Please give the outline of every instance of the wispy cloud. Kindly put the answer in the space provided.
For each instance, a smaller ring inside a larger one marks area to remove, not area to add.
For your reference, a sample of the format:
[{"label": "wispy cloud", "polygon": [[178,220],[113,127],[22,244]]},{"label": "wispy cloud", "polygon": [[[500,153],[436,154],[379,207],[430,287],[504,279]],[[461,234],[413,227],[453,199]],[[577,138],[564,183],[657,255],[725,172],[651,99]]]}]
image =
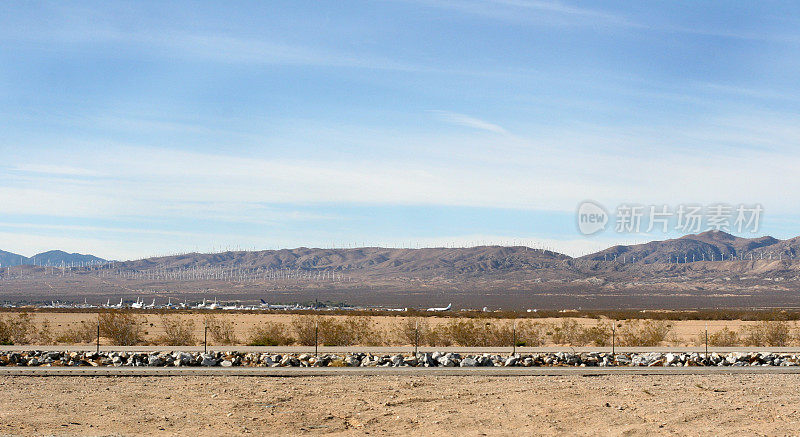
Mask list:
[{"label": "wispy cloud", "polygon": [[447,111],[437,110],[428,111],[438,119],[445,122],[457,125],[501,134],[508,134],[507,130],[496,124],[463,114]]},{"label": "wispy cloud", "polygon": [[89,170],[85,168],[66,166],[55,164],[25,164],[13,166],[9,169],[13,171],[23,172],[38,173],[52,175],[86,177],[96,177],[103,176],[104,173],[93,170]]},{"label": "wispy cloud", "polygon": [[20,42],[43,42],[53,44],[69,44],[73,48],[82,46],[95,47],[106,44],[114,44],[121,48],[138,48],[149,57],[162,56],[208,62],[231,64],[316,66],[409,72],[452,73],[457,71],[449,69],[403,61],[375,54],[340,50],[318,46],[307,46],[302,44],[263,38],[250,38],[239,35],[216,33],[199,34],[181,30],[121,31],[108,27],[97,26],[72,28],[51,29],[46,32],[31,32],[25,28],[0,30],[0,40]]},{"label": "wispy cloud", "polygon": [[[560,2],[529,0],[468,0],[464,1],[438,0],[406,0],[416,3],[420,3],[427,6],[451,10],[467,14],[476,15],[488,18],[517,22],[529,22],[534,21],[542,25],[576,24],[576,19],[584,20],[589,19],[595,23],[599,21],[615,23],[625,23],[623,18],[606,12],[577,6],[573,6]],[[526,14],[534,11],[535,15]]]},{"label": "wispy cloud", "polygon": [[515,23],[525,23],[546,26],[591,26],[595,28],[600,24],[614,30],[619,27],[644,31],[704,36],[738,40],[759,41],[790,44],[800,44],[800,38],[795,34],[787,34],[764,32],[740,31],[722,28],[690,26],[659,22],[644,18],[626,15],[622,13],[571,5],[565,2],[551,1],[526,0],[402,0],[481,17]]}]

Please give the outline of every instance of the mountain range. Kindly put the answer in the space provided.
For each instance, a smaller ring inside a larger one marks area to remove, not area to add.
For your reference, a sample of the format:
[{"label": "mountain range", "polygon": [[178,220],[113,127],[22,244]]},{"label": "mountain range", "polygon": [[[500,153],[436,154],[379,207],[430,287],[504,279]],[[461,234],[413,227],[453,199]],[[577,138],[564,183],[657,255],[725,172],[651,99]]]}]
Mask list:
[{"label": "mountain range", "polygon": [[[800,307],[800,237],[782,240],[771,237],[744,238],[714,231],[643,244],[614,246],[580,258],[522,246],[482,246],[463,248],[433,248],[411,249],[371,247],[332,249],[299,247],[293,249],[180,254],[112,263],[67,274],[39,269],[40,275],[31,274],[37,267],[20,266],[0,275],[25,280],[8,288],[0,281],[0,298],[15,301],[66,299],[94,296],[103,301],[155,293],[160,298],[196,299],[209,298],[252,300],[256,298],[285,303],[324,300],[372,305],[426,306],[451,303],[462,308],[498,307],[559,308],[745,308]],[[0,251],[2,264],[73,265],[103,262],[101,258],[52,250],[29,258]]]},{"label": "mountain range", "polygon": [[781,258],[786,257],[794,258],[800,251],[800,237],[783,240],[779,240],[770,236],[766,236],[755,238],[741,238],[722,231],[708,231],[703,233],[687,235],[680,238],[661,241],[654,241],[642,244],[625,246],[618,245],[580,258],[598,261],[615,259],[620,260],[625,256],[626,262],[661,263],[678,263],[694,261],[717,261],[735,258],[739,259],[760,258],[764,256]]},{"label": "mountain range", "polygon": [[[752,238],[741,238],[722,231],[709,231],[677,238],[634,245],[617,245],[595,253],[576,258],[555,252],[519,246],[483,246],[464,248],[433,248],[409,249],[370,247],[343,249],[302,248],[255,251],[231,251],[219,253],[195,253],[147,258],[117,263],[119,267],[134,269],[211,267],[266,269],[357,271],[366,273],[402,275],[408,273],[437,275],[445,271],[453,274],[476,275],[501,271],[525,271],[579,265],[581,261],[613,261],[626,264],[681,264],[700,261],[710,261],[764,259],[794,259],[800,252],[800,237],[782,240],[767,236]],[[52,266],[100,264],[107,261],[96,256],[52,250],[29,258],[9,252],[0,251],[0,265],[7,266],[31,264]]]},{"label": "mountain range", "polygon": [[23,265],[60,266],[101,264],[107,261],[95,256],[76,253],[69,253],[59,250],[53,250],[37,254],[31,257],[28,257],[10,252],[0,250],[0,267],[5,267]]}]

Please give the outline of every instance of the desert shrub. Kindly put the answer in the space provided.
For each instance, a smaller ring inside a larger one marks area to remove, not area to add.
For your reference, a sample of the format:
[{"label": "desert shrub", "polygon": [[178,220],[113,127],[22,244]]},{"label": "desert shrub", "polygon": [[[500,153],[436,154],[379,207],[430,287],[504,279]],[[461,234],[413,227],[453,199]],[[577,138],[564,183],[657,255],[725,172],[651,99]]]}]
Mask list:
[{"label": "desert shrub", "polygon": [[55,339],[56,343],[76,344],[91,343],[96,341],[97,331],[96,333],[97,326],[96,324],[82,320],[76,327],[69,328],[61,332]]},{"label": "desert shrub", "polygon": [[[513,344],[515,340],[515,327],[513,322],[494,322],[496,323],[484,324],[484,328],[486,335],[486,344],[489,346],[509,346]],[[517,342],[519,345],[519,340],[517,337]]]},{"label": "desert shrub", "polygon": [[684,342],[684,340],[674,332],[670,332],[667,336],[665,340],[665,341],[669,346],[678,347],[676,346],[681,346]]},{"label": "desert shrub", "polygon": [[751,325],[743,327],[744,335],[744,343],[749,346],[757,346],[761,347],[765,346],[776,347],[787,346],[791,340],[790,327],[787,322],[779,321],[762,321],[755,325]]},{"label": "desert shrub", "polygon": [[164,334],[156,339],[157,344],[161,345],[178,346],[189,346],[197,344],[197,340],[195,334],[195,324],[193,320],[182,319],[176,316],[162,315],[160,319],[164,330]]},{"label": "desert shrub", "polygon": [[[467,346],[510,346],[514,341],[514,327],[512,322],[488,321],[484,319],[473,319],[453,318],[436,326],[428,332],[425,339],[430,346],[448,346],[452,345]],[[517,326],[517,343],[524,343],[525,334]],[[528,336],[534,337],[533,329],[529,329]]]},{"label": "desert shrub", "polygon": [[383,334],[373,327],[371,318],[362,316],[350,316],[341,321],[334,317],[310,316],[304,316],[296,319],[291,323],[298,343],[305,345],[314,345],[315,339],[315,327],[318,331],[318,344],[332,346],[365,345],[373,346],[383,344]]},{"label": "desert shrub", "polygon": [[450,343],[460,346],[471,346],[486,345],[488,338],[487,328],[488,322],[485,326],[482,322],[471,319],[463,319],[453,318],[442,324],[438,327],[441,333],[440,336],[448,339]]},{"label": "desert shrub", "polygon": [[611,345],[612,327],[609,323],[599,323],[596,325],[581,329],[580,336],[580,345],[589,345],[601,347]]},{"label": "desert shrub", "polygon": [[306,346],[310,346],[315,344],[315,326],[319,321],[320,317],[308,316],[302,316],[293,319],[291,323],[295,338],[299,344]]},{"label": "desert shrub", "polygon": [[545,326],[538,322],[522,322],[517,325],[517,345],[535,347],[543,345],[545,342]]},{"label": "desert shrub", "polygon": [[377,346],[385,344],[383,333],[374,324],[372,317],[354,316],[350,316],[345,319],[343,323],[346,330],[349,336],[343,345],[354,344],[368,346]]},{"label": "desert shrub", "polygon": [[101,336],[109,339],[113,345],[136,345],[142,343],[144,333],[141,326],[145,319],[141,316],[133,313],[127,312],[110,311],[99,313],[99,319]]},{"label": "desert shrub", "polygon": [[445,324],[438,324],[430,328],[429,328],[424,338],[424,343],[430,346],[434,346],[445,347],[453,345],[453,341],[451,337]]},{"label": "desert shrub", "polygon": [[4,319],[5,318],[0,317],[0,345],[13,345],[14,341],[11,329],[8,324]]},{"label": "desert shrub", "polygon": [[17,344],[30,344],[32,325],[30,317],[27,313],[19,313],[16,317],[10,316],[8,318],[0,317],[0,344],[8,345]]},{"label": "desert shrub", "polygon": [[395,344],[404,345],[414,345],[418,335],[419,345],[425,344],[429,344],[430,326],[426,319],[422,318],[417,318],[407,317],[393,324],[391,331],[391,339]]},{"label": "desert shrub", "polygon": [[552,342],[552,343],[562,345],[582,345],[583,338],[582,337],[583,331],[580,325],[575,320],[565,319],[559,324],[552,323],[548,325],[548,334]]},{"label": "desert shrub", "polygon": [[333,318],[324,318],[319,325],[319,342],[321,345],[334,346],[344,346],[357,344],[359,343],[355,339],[358,335],[349,331],[349,326],[345,323],[339,321]]},{"label": "desert shrub", "polygon": [[0,344],[12,345],[50,344],[53,340],[49,322],[44,321],[39,328],[33,323],[30,314],[22,312],[14,316],[0,317]]},{"label": "desert shrub", "polygon": [[667,337],[672,328],[670,324],[663,320],[629,320],[622,324],[618,332],[621,346],[659,346]]},{"label": "desert shrub", "polygon": [[238,341],[235,335],[234,325],[232,321],[210,315],[205,316],[205,324],[212,343],[218,345],[232,345],[237,344]]},{"label": "desert shrub", "polygon": [[[719,331],[708,334],[708,346],[728,347],[737,346],[741,343],[740,342],[739,332],[732,330],[726,326]],[[704,345],[706,340],[705,335],[706,335],[705,331],[698,333],[698,339],[697,344]]]},{"label": "desert shrub", "polygon": [[289,345],[294,343],[294,339],[288,334],[289,329],[284,323],[278,323],[266,322],[255,327],[251,330],[248,342],[249,346],[270,346]]},{"label": "desert shrub", "polygon": [[[523,322],[517,323],[510,321],[503,321],[480,319],[452,318],[431,328],[427,327],[427,323],[420,325],[421,335],[424,327],[424,343],[422,334],[420,343],[432,346],[449,346],[453,345],[464,346],[511,346],[514,342],[515,337],[518,346],[537,346],[543,344],[543,325],[537,322]],[[412,321],[407,328],[406,335],[411,337],[413,343],[414,325]]]},{"label": "desert shrub", "polygon": [[37,330],[36,337],[36,343],[42,345],[49,344],[53,343],[53,339],[54,339],[52,331],[50,325],[50,321],[43,321],[41,325]]}]

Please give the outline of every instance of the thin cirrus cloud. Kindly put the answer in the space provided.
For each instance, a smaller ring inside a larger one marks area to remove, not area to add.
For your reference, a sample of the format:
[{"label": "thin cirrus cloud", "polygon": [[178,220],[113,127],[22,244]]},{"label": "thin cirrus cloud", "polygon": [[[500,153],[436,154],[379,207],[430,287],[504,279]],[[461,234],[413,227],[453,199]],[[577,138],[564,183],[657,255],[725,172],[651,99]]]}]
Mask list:
[{"label": "thin cirrus cloud", "polygon": [[499,125],[467,115],[443,110],[430,110],[429,112],[437,119],[441,121],[455,125],[501,134],[508,134],[508,131]]}]

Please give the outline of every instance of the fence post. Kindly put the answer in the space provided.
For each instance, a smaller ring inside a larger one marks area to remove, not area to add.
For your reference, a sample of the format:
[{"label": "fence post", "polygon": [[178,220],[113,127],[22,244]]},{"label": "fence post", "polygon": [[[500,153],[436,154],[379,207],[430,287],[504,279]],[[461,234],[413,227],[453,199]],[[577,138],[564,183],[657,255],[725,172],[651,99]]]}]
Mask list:
[{"label": "fence post", "polygon": [[616,321],[615,319],[612,323],[612,358],[615,354],[615,333],[616,325]]},{"label": "fence post", "polygon": [[516,324],[514,320],[512,323],[512,339],[513,343],[512,350],[512,355],[516,355],[516,342],[517,344],[516,337]]},{"label": "fence post", "polygon": [[707,362],[708,360],[708,326],[706,322],[705,329],[705,356]]},{"label": "fence post", "polygon": [[207,353],[207,335],[208,327],[206,322],[204,325],[204,353]]},{"label": "fence post", "polygon": [[418,355],[419,335],[419,324],[418,319],[415,323],[415,341],[414,356]]},{"label": "fence post", "polygon": [[315,357],[318,356],[318,322],[315,321]]},{"label": "fence post", "polygon": [[100,323],[98,319],[97,329],[96,344],[96,353],[99,354],[100,344]]}]

